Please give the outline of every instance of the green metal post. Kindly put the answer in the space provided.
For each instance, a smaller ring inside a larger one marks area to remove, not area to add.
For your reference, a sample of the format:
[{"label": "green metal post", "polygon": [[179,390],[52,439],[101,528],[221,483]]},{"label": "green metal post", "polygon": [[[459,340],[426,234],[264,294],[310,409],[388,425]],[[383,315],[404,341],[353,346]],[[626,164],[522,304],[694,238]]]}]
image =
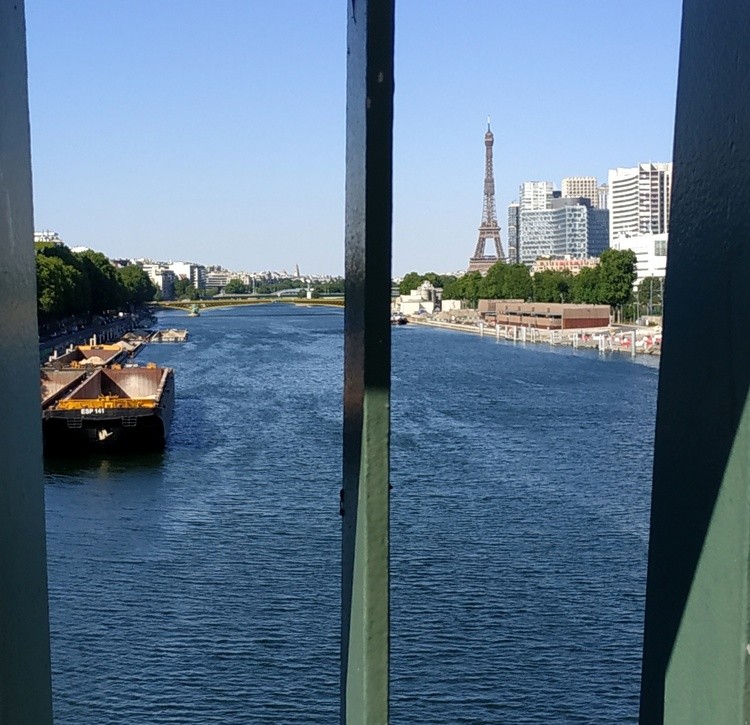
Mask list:
[{"label": "green metal post", "polygon": [[24,8],[23,0],[0,0],[0,390],[3,394],[0,421],[0,639],[0,725],[45,725],[52,722],[41,436],[35,266],[34,256]]},{"label": "green metal post", "polygon": [[346,280],[344,426],[342,568],[341,722],[347,725],[377,725],[388,722],[389,672],[389,515],[390,342],[393,82],[394,0],[348,0],[348,26],[346,174]]},{"label": "green metal post", "polygon": [[750,720],[750,619],[749,615],[750,555],[750,312],[750,95],[746,89],[750,71],[750,4],[743,0],[684,0],[675,133],[674,178],[664,323],[664,340],[658,400],[640,715],[641,723],[705,724],[746,723]]}]

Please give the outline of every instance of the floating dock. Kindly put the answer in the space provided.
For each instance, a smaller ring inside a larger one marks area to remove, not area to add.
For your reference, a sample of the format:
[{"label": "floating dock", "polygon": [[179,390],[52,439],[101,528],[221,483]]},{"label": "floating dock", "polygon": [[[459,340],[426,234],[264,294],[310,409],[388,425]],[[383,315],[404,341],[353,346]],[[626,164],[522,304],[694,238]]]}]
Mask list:
[{"label": "floating dock", "polygon": [[166,330],[158,330],[152,333],[149,338],[149,342],[160,343],[180,343],[188,341],[189,334],[188,330],[182,329],[168,329]]}]

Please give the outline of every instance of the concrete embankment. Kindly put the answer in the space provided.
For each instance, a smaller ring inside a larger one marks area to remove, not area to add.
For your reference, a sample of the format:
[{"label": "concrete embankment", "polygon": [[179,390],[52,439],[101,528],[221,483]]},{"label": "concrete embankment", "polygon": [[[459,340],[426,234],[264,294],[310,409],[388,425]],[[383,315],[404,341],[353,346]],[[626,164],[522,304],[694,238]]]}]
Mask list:
[{"label": "concrete embankment", "polygon": [[640,354],[659,355],[661,348],[661,332],[654,332],[653,328],[591,328],[576,330],[547,330],[528,327],[493,325],[475,322],[467,324],[415,317],[409,317],[409,323],[435,327],[515,342],[569,346],[578,349],[596,349],[602,352],[620,352],[632,355]]}]

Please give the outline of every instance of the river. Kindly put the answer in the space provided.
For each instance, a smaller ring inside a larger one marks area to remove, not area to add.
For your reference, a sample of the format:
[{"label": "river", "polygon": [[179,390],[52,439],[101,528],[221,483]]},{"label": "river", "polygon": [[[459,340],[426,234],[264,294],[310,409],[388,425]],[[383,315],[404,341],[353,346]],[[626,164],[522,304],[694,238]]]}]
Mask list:
[{"label": "river", "polygon": [[[343,316],[340,310],[275,305],[205,311],[198,319],[171,311],[160,315],[160,325],[190,329],[189,343],[150,345],[139,359],[175,367],[177,398],[170,440],[165,455],[46,462],[46,497],[55,719],[67,725],[194,723],[290,723],[330,725],[338,719],[338,684],[341,428]],[[636,723],[647,547],[651,452],[658,371],[652,358],[638,363],[626,356],[508,343],[455,332],[409,325],[393,329],[392,503],[392,723],[407,725],[447,723]]]}]

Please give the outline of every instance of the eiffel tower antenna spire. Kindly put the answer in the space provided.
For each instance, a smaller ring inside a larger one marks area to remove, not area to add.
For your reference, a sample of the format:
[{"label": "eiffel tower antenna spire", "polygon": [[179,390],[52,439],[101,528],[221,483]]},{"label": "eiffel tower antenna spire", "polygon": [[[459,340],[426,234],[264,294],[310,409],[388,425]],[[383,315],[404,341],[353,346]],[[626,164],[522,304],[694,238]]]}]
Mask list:
[{"label": "eiffel tower antenna spire", "polygon": [[[500,230],[497,219],[495,196],[493,161],[493,152],[494,138],[490,126],[490,117],[487,116],[487,131],[484,138],[485,148],[485,172],[483,210],[478,239],[474,254],[469,261],[468,271],[478,271],[485,273],[494,264],[499,261],[505,261],[501,243]],[[490,239],[494,241],[496,256],[485,254],[486,242]]]}]

